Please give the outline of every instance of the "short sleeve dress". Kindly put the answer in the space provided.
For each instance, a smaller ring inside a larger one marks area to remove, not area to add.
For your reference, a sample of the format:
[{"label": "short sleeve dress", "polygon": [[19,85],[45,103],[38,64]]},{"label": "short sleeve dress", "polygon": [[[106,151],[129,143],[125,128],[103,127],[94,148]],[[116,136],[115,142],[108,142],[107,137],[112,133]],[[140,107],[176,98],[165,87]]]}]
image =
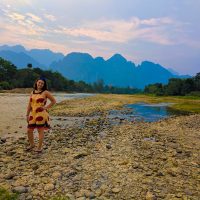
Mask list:
[{"label": "short sleeve dress", "polygon": [[37,93],[34,91],[33,91],[30,97],[31,111],[29,117],[28,125],[28,129],[35,129],[35,128],[39,129],[43,129],[48,130],[50,128],[49,121],[49,115],[46,109],[45,111],[43,108],[45,105],[47,101],[42,94],[44,91]]}]

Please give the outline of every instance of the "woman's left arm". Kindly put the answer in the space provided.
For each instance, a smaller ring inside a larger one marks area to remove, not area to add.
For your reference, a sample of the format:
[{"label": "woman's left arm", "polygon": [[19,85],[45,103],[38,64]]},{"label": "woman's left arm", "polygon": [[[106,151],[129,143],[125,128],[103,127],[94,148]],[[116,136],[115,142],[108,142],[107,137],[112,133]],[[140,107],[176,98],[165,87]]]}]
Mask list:
[{"label": "woman's left arm", "polygon": [[52,107],[56,102],[55,98],[53,96],[49,91],[45,91],[46,98],[50,100],[50,104],[44,107],[45,111],[46,110]]}]

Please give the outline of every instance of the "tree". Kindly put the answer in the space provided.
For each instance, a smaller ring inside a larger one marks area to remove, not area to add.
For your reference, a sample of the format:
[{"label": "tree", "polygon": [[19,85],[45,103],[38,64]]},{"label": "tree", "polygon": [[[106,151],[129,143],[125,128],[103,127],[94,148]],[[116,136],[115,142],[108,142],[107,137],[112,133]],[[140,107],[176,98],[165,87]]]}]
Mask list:
[{"label": "tree", "polygon": [[17,69],[15,65],[14,65],[10,62],[5,60],[0,57],[0,82],[3,81],[8,81],[8,82],[12,79],[16,77]]},{"label": "tree", "polygon": [[200,71],[199,74],[198,72],[194,78],[194,82],[195,88],[196,91],[200,91]]},{"label": "tree", "polygon": [[169,82],[166,87],[166,95],[181,95],[181,91],[183,82],[182,79],[174,78],[173,78],[169,80]]},{"label": "tree", "polygon": [[0,89],[3,90],[7,90],[12,89],[12,87],[8,82],[4,81],[3,81],[1,82],[0,83]]},{"label": "tree", "polygon": [[103,79],[98,79],[100,80],[96,80],[98,81],[94,83],[93,86],[95,91],[99,92],[103,92],[104,84],[104,83]]},{"label": "tree", "polygon": [[29,63],[27,64],[27,68],[32,69],[32,65],[33,64]]},{"label": "tree", "polygon": [[145,87],[144,92],[147,93],[158,95],[163,95],[164,93],[163,89],[163,85],[160,83],[154,83],[156,84],[151,84]]},{"label": "tree", "polygon": [[183,81],[181,89],[181,95],[185,95],[189,93],[190,93],[190,92],[195,90],[194,81],[192,78],[190,78],[183,80]]}]

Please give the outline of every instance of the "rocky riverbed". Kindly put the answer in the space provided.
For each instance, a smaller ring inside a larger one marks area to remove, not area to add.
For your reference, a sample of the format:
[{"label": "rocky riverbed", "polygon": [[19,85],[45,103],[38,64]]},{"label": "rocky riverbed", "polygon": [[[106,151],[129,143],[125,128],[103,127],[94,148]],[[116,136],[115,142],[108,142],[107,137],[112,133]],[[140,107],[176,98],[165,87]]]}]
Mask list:
[{"label": "rocky riverbed", "polygon": [[[144,199],[151,200],[155,199],[164,200],[198,200],[200,196],[200,189],[199,185],[200,177],[200,159],[199,155],[200,141],[200,114],[194,114],[189,116],[183,116],[175,117],[152,123],[138,122],[126,122],[113,126],[108,120],[105,115],[94,117],[86,117],[82,118],[82,126],[78,123],[61,128],[59,124],[55,124],[51,132],[46,134],[44,150],[42,154],[38,154],[24,151],[27,141],[26,137],[22,136],[17,139],[9,138],[1,140],[0,149],[0,186],[9,190],[19,192],[20,199],[50,199],[55,196],[64,196],[68,199],[85,200],[83,199],[114,200],[140,200]],[[60,117],[59,121],[65,121]]]},{"label": "rocky riverbed", "polygon": [[[200,158],[199,154],[200,142],[200,114],[193,114],[186,116],[177,116],[151,123],[147,122],[126,121],[126,119],[109,119],[107,110],[115,109],[120,109],[120,105],[137,102],[143,100],[146,96],[108,95],[104,95],[76,100],[68,100],[57,105],[51,111],[51,123],[52,127],[51,131],[45,134],[45,143],[43,152],[39,155],[33,151],[27,153],[25,149],[28,144],[25,132],[26,126],[23,112],[26,108],[25,100],[29,97],[22,95],[9,98],[5,94],[0,97],[1,102],[0,129],[0,188],[4,188],[11,192],[19,192],[19,200],[38,200],[42,199],[47,200],[51,199],[58,200],[87,200],[91,199],[102,200],[192,200],[198,200],[200,196]],[[194,100],[193,105],[198,105],[199,100]]]}]

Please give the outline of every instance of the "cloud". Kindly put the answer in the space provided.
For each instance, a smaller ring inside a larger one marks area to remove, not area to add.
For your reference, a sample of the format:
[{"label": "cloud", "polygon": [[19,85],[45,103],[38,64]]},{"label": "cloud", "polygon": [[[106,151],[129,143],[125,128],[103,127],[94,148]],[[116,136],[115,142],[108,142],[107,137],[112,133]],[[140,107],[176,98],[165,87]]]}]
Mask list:
[{"label": "cloud", "polygon": [[26,13],[26,16],[30,17],[32,21],[40,23],[44,21],[39,17],[31,13]]},{"label": "cloud", "polygon": [[30,6],[32,3],[32,1],[28,0],[1,0],[1,4],[4,5],[9,5],[9,7],[12,5],[15,7]]},{"label": "cloud", "polygon": [[168,25],[176,23],[178,22],[176,22],[170,18],[169,17],[165,17],[163,18],[153,18],[142,20],[139,22],[142,24],[152,26],[156,26],[165,25],[170,24]]},{"label": "cloud", "polygon": [[128,20],[119,19],[117,20],[109,20],[105,18],[94,21],[81,21],[79,25],[69,27],[68,25],[64,24],[58,23],[57,17],[51,14],[44,11],[39,15],[31,12],[22,13],[22,12],[13,11],[12,8],[7,7],[7,8],[3,10],[4,15],[4,19],[0,19],[5,23],[1,26],[4,31],[4,33],[8,32],[12,32],[20,38],[28,39],[27,37],[37,40],[42,39],[47,42],[56,41],[58,42],[70,40],[70,43],[80,43],[85,45],[86,47],[89,43],[106,45],[117,44],[133,43],[139,41],[152,43],[162,45],[187,44],[196,44],[191,40],[190,42],[185,38],[183,26],[184,28],[185,23],[180,22],[169,17],[142,19],[137,17],[133,17]]},{"label": "cloud", "polygon": [[7,15],[10,19],[14,21],[18,21],[25,20],[25,17],[27,16],[14,12],[12,13],[7,13]]},{"label": "cloud", "polygon": [[[38,37],[40,36],[39,32],[34,30],[35,29],[29,29],[28,31],[24,28],[22,26],[20,30],[19,26],[16,27],[8,25],[3,31],[1,31],[0,43],[3,44],[8,44],[12,45],[19,44],[19,43],[31,49],[34,48],[42,48],[40,49],[46,48],[53,49],[51,50],[65,52],[68,50],[69,51],[71,50],[67,49],[65,45],[63,44],[56,43],[52,41],[46,41],[42,38]],[[1,22],[0,23],[0,27],[5,26],[5,24]]]},{"label": "cloud", "polygon": [[56,21],[56,17],[52,15],[48,14],[44,14],[44,17],[49,20],[53,22]]},{"label": "cloud", "polygon": [[4,16],[9,17],[7,18],[14,22],[27,21],[32,21],[34,23],[42,23],[43,21],[40,17],[35,15],[32,13],[26,13],[24,14],[17,12],[10,11],[9,9],[3,9],[2,11],[4,12]]},{"label": "cloud", "polygon": [[90,21],[84,23],[78,27],[74,27],[70,28],[61,26],[54,30],[55,33],[73,36],[74,37],[86,37],[94,40],[106,42],[110,42],[123,43],[136,40],[141,40],[149,42],[152,42],[164,45],[170,45],[176,43],[176,40],[173,39],[170,34],[174,33],[175,36],[176,28],[181,24],[170,18],[155,18],[147,19],[143,20],[136,17],[134,17],[127,21],[123,20],[108,20]]},{"label": "cloud", "polygon": [[11,12],[8,10],[4,10],[4,16],[6,17],[1,17],[0,20],[1,21],[0,26],[3,31],[5,35],[10,35],[10,33],[12,33],[14,38],[19,36],[24,37],[24,39],[27,37],[33,36],[33,37],[37,36],[39,37],[45,33],[46,33],[46,29],[40,25],[38,25],[38,22],[42,23],[42,20],[38,17],[37,16],[30,13],[23,14],[15,12]]}]

